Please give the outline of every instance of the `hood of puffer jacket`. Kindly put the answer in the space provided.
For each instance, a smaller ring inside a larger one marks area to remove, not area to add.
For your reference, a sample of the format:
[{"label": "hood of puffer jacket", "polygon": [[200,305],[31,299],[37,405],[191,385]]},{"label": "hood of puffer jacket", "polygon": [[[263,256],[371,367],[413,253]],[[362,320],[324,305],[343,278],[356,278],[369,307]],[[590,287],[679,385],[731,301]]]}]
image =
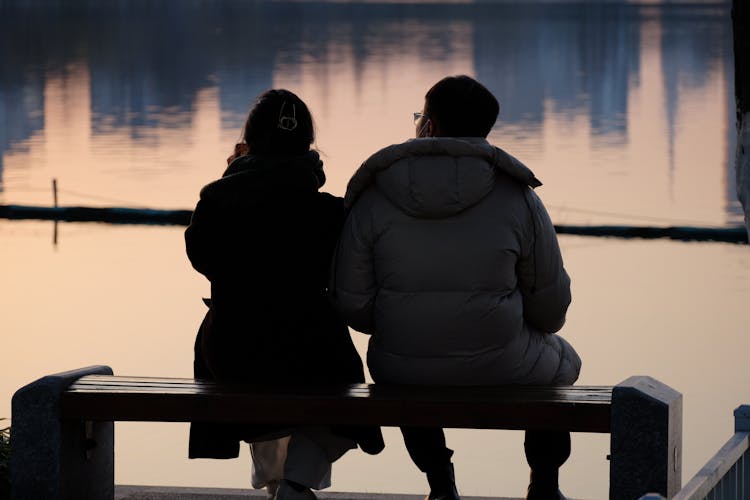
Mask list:
[{"label": "hood of puffer jacket", "polygon": [[515,158],[501,149],[490,144],[484,138],[413,138],[405,143],[388,146],[369,157],[356,172],[348,184],[344,202],[347,209],[351,208],[358,197],[370,186],[376,185],[389,200],[409,215],[427,218],[446,217],[460,212],[476,204],[492,190],[497,174],[505,175],[524,185],[538,188],[541,184],[532,171]]},{"label": "hood of puffer jacket", "polygon": [[221,178],[205,186],[199,195],[202,200],[213,200],[224,204],[251,203],[265,203],[286,193],[307,192],[316,192],[326,181],[322,162],[317,152],[311,151],[301,155],[276,157],[248,155],[237,158],[228,166]]}]

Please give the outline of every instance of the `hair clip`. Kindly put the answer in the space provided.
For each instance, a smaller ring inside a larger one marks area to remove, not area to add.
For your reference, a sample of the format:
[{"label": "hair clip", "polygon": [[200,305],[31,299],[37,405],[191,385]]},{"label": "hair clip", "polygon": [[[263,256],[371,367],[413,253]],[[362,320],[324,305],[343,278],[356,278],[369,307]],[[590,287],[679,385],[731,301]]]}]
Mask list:
[{"label": "hair clip", "polygon": [[284,116],[284,110],[286,102],[287,101],[283,101],[280,111],[278,125],[276,126],[280,129],[287,131],[293,131],[297,126],[296,113],[296,109],[294,104],[292,104],[292,116]]}]

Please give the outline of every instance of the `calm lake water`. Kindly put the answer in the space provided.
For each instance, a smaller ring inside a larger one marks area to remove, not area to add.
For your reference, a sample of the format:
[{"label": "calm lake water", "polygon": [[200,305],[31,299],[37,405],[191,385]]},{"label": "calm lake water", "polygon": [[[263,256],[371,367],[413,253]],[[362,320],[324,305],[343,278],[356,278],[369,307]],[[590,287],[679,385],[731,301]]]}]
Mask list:
[{"label": "calm lake water", "polygon": [[[0,204],[52,204],[51,178],[58,178],[61,204],[193,208],[200,187],[220,175],[255,95],[270,87],[288,87],[306,100],[313,112],[332,194],[343,194],[348,178],[369,153],[413,135],[412,112],[420,110],[426,89],[444,75],[466,73],[485,83],[501,100],[501,117],[489,138],[527,163],[545,184],[538,190],[556,223],[736,225],[742,220],[735,194],[733,162],[735,143],[730,7],[728,3],[468,3],[189,1],[136,0],[27,2],[0,0]],[[53,223],[0,220],[0,327],[2,334],[0,377],[0,417],[10,415],[10,396],[18,387],[42,375],[91,364],[108,364],[120,375],[191,376],[193,337],[204,311],[200,298],[208,294],[208,282],[191,269],[183,251],[182,228],[60,223],[57,245],[53,245]],[[563,334],[577,347],[584,361],[581,384],[615,384],[636,373],[655,377],[684,393],[684,482],[719,448],[732,432],[732,409],[750,400],[746,358],[750,347],[750,253],[744,245],[607,239],[561,236],[561,246],[573,283],[574,302]],[[182,424],[117,424],[117,483],[246,487],[249,483],[249,456],[230,461],[187,461],[187,427]],[[520,432],[449,430],[462,494],[522,496],[527,478]],[[375,458],[353,451],[336,464],[333,490],[345,491],[424,493],[427,484],[408,458],[398,433],[386,430],[387,450]],[[561,475],[566,495],[577,498],[606,498],[608,475],[608,436],[574,434],[574,453]],[[367,338],[355,332],[352,337],[363,355]]]}]

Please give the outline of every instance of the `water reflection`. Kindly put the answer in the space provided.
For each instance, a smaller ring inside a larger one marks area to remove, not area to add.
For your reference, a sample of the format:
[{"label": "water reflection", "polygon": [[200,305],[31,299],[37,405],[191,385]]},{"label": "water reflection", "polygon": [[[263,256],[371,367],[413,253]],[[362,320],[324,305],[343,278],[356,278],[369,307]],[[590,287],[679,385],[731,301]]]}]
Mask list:
[{"label": "water reflection", "polygon": [[[539,4],[535,3],[424,4],[242,2],[234,1],[182,3],[177,9],[172,1],[131,0],[65,2],[61,1],[0,2],[0,117],[0,189],[8,187],[2,162],[7,153],[27,148],[29,139],[44,128],[45,86],[49,79],[62,77],[76,64],[87,67],[90,98],[90,133],[95,137],[124,132],[135,144],[155,146],[161,129],[189,129],[196,115],[197,95],[214,87],[218,93],[221,129],[237,132],[252,97],[281,79],[290,86],[312,77],[325,102],[336,99],[337,74],[352,70],[357,101],[366,100],[361,91],[373,74],[409,54],[420,61],[447,66],[469,54],[468,67],[499,96],[503,108],[498,130],[529,141],[531,151],[543,147],[545,123],[553,116],[576,127],[586,117],[590,150],[627,150],[631,139],[633,91],[642,85],[644,53],[653,49],[659,53],[671,192],[676,181],[675,139],[685,120],[695,119],[689,112],[694,95],[711,91],[717,73],[723,81],[728,110],[733,99],[729,6],[725,4],[649,5],[622,3]],[[736,221],[739,212],[733,188],[732,113],[723,118],[723,145],[716,145],[715,160],[726,171],[723,208],[728,222]]]},{"label": "water reflection", "polygon": [[638,8],[628,4],[579,4],[575,5],[531,5],[521,9],[509,5],[497,17],[486,15],[477,20],[477,42],[474,47],[478,79],[488,82],[503,104],[503,120],[540,130],[545,118],[545,103],[550,99],[552,112],[574,116],[583,112],[589,116],[592,134],[610,136],[610,141],[622,142],[626,141],[627,125],[626,119],[629,84],[638,71],[640,45]]},{"label": "water reflection", "polygon": [[[748,398],[747,365],[750,286],[750,251],[739,245],[561,237],[561,245],[573,283],[574,301],[563,333],[585,359],[580,384],[613,385],[634,374],[649,374],[684,393],[683,478],[685,482],[716,452],[732,432],[732,410]],[[41,375],[104,362],[121,375],[162,376],[191,376],[193,337],[205,310],[200,298],[208,293],[209,283],[192,270],[184,254],[182,228],[77,224],[63,224],[63,244],[54,252],[50,251],[48,222],[0,221],[0,273],[6,286],[0,289],[5,355],[0,372],[0,416],[9,416],[11,395],[19,387]],[[248,488],[249,458],[245,447],[240,461],[187,460],[187,426],[175,424],[117,423],[117,483]],[[449,445],[456,450],[455,461],[462,495],[521,497],[529,475],[522,451],[523,432],[448,430]],[[408,457],[397,429],[387,428],[387,449],[375,458],[356,451],[346,455],[334,468],[334,487],[337,491],[425,493],[426,483]],[[562,471],[566,494],[571,498],[606,499],[609,469],[607,435],[573,434],[574,454]],[[353,338],[361,354],[365,354],[368,336],[354,333]]]},{"label": "water reflection", "polygon": [[[414,134],[410,113],[417,110],[428,86],[447,73],[470,73],[484,82],[501,98],[502,117],[490,138],[529,163],[545,183],[541,192],[557,223],[702,221],[719,225],[739,221],[732,168],[735,142],[729,4],[636,5],[625,3],[502,3],[452,4],[302,3],[226,0],[175,2],[171,0],[41,1],[0,0],[0,203],[50,203],[49,177],[60,178],[62,203],[140,204],[168,208],[192,208],[200,186],[219,175],[253,96],[272,85],[297,90],[313,108],[332,192],[341,194],[352,171],[371,151]],[[61,245],[52,252],[48,223],[0,221],[0,274],[8,285],[0,290],[4,330],[16,336],[9,343],[10,363],[0,377],[0,417],[9,413],[11,391],[41,374],[105,361],[122,374],[189,376],[192,341],[208,285],[185,260],[181,229],[61,224]],[[648,373],[685,392],[685,477],[693,473],[724,442],[730,427],[705,427],[705,422],[728,422],[731,409],[745,396],[742,354],[747,352],[748,253],[740,246],[562,238],[563,252],[574,282],[575,303],[565,331],[587,362],[581,383],[613,384],[635,373]],[[119,483],[247,485],[247,461],[201,464],[184,460],[186,428],[168,427],[168,444],[161,441],[164,427],[133,426],[118,431]],[[489,495],[522,492],[526,478],[519,433],[455,433],[463,493]],[[423,492],[424,484],[401,447],[391,445],[374,468],[372,458],[352,454],[339,467],[338,490]],[[606,493],[606,441],[580,436],[580,451],[563,473],[574,497],[602,498]],[[150,443],[162,443],[163,452],[143,456]],[[72,189],[102,198],[73,198]],[[365,349],[366,337],[355,335],[360,351]],[[387,478],[361,472],[387,470]],[[620,212],[642,217],[616,219]]]}]

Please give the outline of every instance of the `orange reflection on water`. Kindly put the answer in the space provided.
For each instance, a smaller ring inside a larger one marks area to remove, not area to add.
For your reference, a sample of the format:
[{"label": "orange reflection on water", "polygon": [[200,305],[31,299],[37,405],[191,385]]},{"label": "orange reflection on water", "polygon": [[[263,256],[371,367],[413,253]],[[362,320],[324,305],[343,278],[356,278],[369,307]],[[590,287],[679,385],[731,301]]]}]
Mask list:
[{"label": "orange reflection on water", "polygon": [[[620,138],[596,135],[585,112],[573,118],[549,111],[540,137],[516,138],[513,129],[505,136],[501,127],[494,140],[527,162],[544,184],[539,191],[557,224],[605,224],[722,226],[726,223],[727,165],[727,78],[723,66],[714,67],[705,86],[692,89],[686,85],[679,85],[679,100],[673,102],[665,95],[664,64],[660,48],[661,26],[657,20],[643,22],[639,79],[629,84],[628,113],[623,119],[627,125],[626,134]],[[674,116],[669,115],[669,106],[674,106]]]},{"label": "orange reflection on water", "polygon": [[[0,379],[0,415],[10,414],[10,396],[20,386],[44,374],[94,364],[108,364],[121,375],[191,376],[193,338],[205,310],[200,298],[208,293],[207,281],[191,270],[183,251],[181,228],[120,227],[97,224],[62,224],[60,247],[50,251],[51,222],[0,222],[3,321],[5,354]],[[750,343],[746,330],[750,315],[746,307],[750,291],[750,253],[739,245],[562,237],[561,242],[566,265],[572,277],[574,299],[563,334],[576,347],[584,361],[580,384],[612,385],[634,374],[649,374],[684,393],[684,478],[691,476],[732,433],[731,411],[747,398],[747,384],[742,372]],[[117,482],[121,484],[149,484],[248,487],[248,456],[233,461],[187,460],[187,427],[181,424],[117,424]],[[455,464],[463,495],[521,495],[527,476],[519,432],[449,430],[449,445],[456,449]],[[388,428],[386,451],[375,458],[353,451],[335,466],[334,490],[423,493],[425,481],[410,462],[397,431]],[[574,434],[574,454],[561,473],[567,496],[578,498],[605,498],[607,485],[607,436]],[[353,333],[355,344],[364,357],[367,337]],[[379,474],[363,474],[362,470],[379,470]]]},{"label": "orange reflection on water", "polygon": [[[0,221],[0,298],[6,354],[0,378],[0,417],[10,412],[10,396],[17,387],[44,374],[96,363],[108,363],[121,375],[190,376],[193,337],[204,311],[200,298],[208,294],[208,282],[191,269],[184,254],[181,228],[119,227],[90,224],[60,224],[60,246],[52,250],[52,223]],[[731,433],[731,410],[748,396],[743,369],[749,341],[747,336],[750,258],[744,246],[562,237],[562,248],[573,283],[574,301],[564,333],[585,359],[581,384],[614,384],[634,374],[649,374],[685,393],[684,478],[688,479]],[[641,223],[692,220],[723,224],[728,188],[726,178],[727,71],[721,64],[712,66],[703,85],[668,85],[661,45],[662,23],[656,18],[642,22],[637,77],[627,83],[626,127],[604,133],[592,124],[590,108],[560,109],[554,98],[545,100],[541,123],[509,122],[502,117],[490,138],[533,168],[545,184],[539,191],[557,223]],[[62,204],[122,204],[191,209],[202,185],[219,176],[240,130],[222,128],[221,83],[215,79],[195,94],[191,110],[161,109],[152,112],[153,123],[129,126],[103,120],[102,130],[93,131],[91,73],[85,61],[78,61],[61,74],[48,75],[44,88],[44,127],[28,140],[28,151],[12,150],[4,155],[5,203],[51,204],[50,178],[59,178]],[[324,154],[331,193],[343,194],[348,177],[367,156],[381,147],[414,136],[411,113],[420,109],[425,91],[443,75],[478,71],[475,54],[484,48],[472,21],[458,20],[445,23],[383,22],[390,31],[390,46],[366,45],[368,57],[360,60],[345,37],[326,46],[322,63],[287,64],[275,59],[272,84],[298,92],[311,106],[318,129],[317,145]],[[117,483],[248,487],[248,456],[230,462],[186,460],[187,427],[173,424],[117,424]],[[449,431],[449,444],[455,448],[458,485],[464,495],[522,495],[527,477],[519,432]],[[409,461],[398,434],[389,429],[387,450],[377,458],[351,452],[335,467],[334,490],[425,493],[425,481]],[[607,484],[606,436],[574,436],[574,456],[561,473],[566,494],[577,498],[604,498]],[[354,333],[357,347],[364,356],[367,337]],[[434,43],[437,32],[448,46]],[[231,110],[241,117],[247,109]]]},{"label": "orange reflection on water", "polygon": [[[384,146],[401,142],[414,137],[413,112],[422,110],[425,93],[433,83],[449,74],[473,74],[471,49],[472,27],[470,23],[457,21],[449,24],[432,27],[405,22],[392,28],[396,33],[391,34],[394,40],[409,40],[408,44],[394,47],[387,57],[376,58],[371,64],[361,66],[356,60],[349,44],[334,44],[327,48],[330,63],[313,66],[275,68],[274,86],[291,89],[299,94],[308,104],[314,116],[318,134],[316,145],[323,154],[328,180],[325,189],[337,195],[343,195],[349,178],[368,156]],[[430,39],[437,32],[446,39],[451,49],[449,58],[439,62],[424,57],[425,46],[429,47]]]},{"label": "orange reflection on water", "polygon": [[[192,208],[202,186],[220,175],[225,165],[224,161],[239,132],[222,130],[216,87],[207,88],[196,95],[193,113],[165,111],[156,115],[160,125],[140,128],[112,126],[106,133],[93,134],[89,73],[85,64],[68,67],[66,74],[49,76],[44,87],[44,128],[30,139],[28,151],[9,153],[4,159],[8,188],[2,195],[3,203],[51,205],[50,179],[58,178],[60,205],[135,206],[155,208]],[[16,184],[15,176],[22,180]]]},{"label": "orange reflection on water", "polygon": [[[539,190],[557,223],[600,223],[723,225],[732,186],[728,185],[727,104],[727,78],[725,68],[717,64],[699,87],[680,83],[673,89],[665,82],[665,64],[660,46],[661,26],[656,18],[642,22],[638,78],[627,86],[627,114],[621,117],[623,130],[600,131],[592,126],[588,109],[557,111],[552,100],[545,101],[542,127],[506,122],[502,113],[490,139],[528,164],[546,185]],[[50,204],[50,179],[58,178],[61,204],[122,205],[162,208],[192,208],[202,185],[219,176],[241,130],[222,128],[218,86],[208,86],[196,94],[191,112],[168,109],[155,110],[147,124],[125,126],[99,119],[93,132],[89,71],[83,61],[68,67],[64,74],[50,75],[45,84],[44,128],[29,139],[29,151],[10,151],[4,158],[6,185],[3,203]],[[382,147],[414,136],[411,112],[421,109],[425,91],[445,74],[474,73],[473,25],[463,20],[446,24],[418,25],[408,22],[391,26],[393,40],[410,42],[392,47],[365,47],[365,52],[377,54],[360,64],[349,39],[331,41],[317,64],[290,65],[277,61],[272,85],[297,91],[310,104],[317,126],[317,146],[323,154],[329,178],[326,190],[342,195],[349,177],[367,156]],[[435,45],[432,39],[437,31],[447,48]],[[247,109],[238,109],[235,114],[243,116]],[[255,96],[247,95],[248,108]],[[426,53],[444,50],[442,56]],[[501,102],[501,109],[513,103]]]}]

